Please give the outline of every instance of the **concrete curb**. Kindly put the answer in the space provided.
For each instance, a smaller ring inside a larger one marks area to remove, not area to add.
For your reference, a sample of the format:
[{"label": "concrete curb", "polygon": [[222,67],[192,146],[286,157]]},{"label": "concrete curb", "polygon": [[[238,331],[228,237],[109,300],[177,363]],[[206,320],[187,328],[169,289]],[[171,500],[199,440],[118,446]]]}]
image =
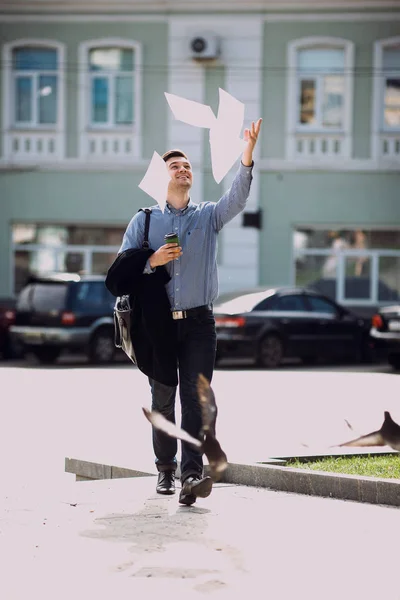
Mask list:
[{"label": "concrete curb", "polygon": [[70,473],[75,475],[77,481],[87,481],[109,479],[114,479],[151,476],[156,474],[150,472],[140,471],[128,468],[82,460],[67,457],[65,460],[65,472]]},{"label": "concrete curb", "polygon": [[372,477],[362,477],[315,471],[309,471],[302,469],[269,465],[252,464],[248,465],[234,464],[229,464],[220,482],[268,488],[274,490],[322,497],[326,497],[375,504],[383,504],[391,506],[400,506],[400,480],[380,479]]},{"label": "concrete curb", "polygon": [[[268,464],[229,464],[221,479],[221,483],[225,483],[267,488],[273,490],[313,496],[326,497],[365,503],[393,506],[400,506],[400,480],[382,479],[371,477],[361,477],[300,469],[287,466],[280,466]],[[76,475],[77,481],[131,477],[155,476],[151,473],[70,458],[65,458],[65,471]]]}]

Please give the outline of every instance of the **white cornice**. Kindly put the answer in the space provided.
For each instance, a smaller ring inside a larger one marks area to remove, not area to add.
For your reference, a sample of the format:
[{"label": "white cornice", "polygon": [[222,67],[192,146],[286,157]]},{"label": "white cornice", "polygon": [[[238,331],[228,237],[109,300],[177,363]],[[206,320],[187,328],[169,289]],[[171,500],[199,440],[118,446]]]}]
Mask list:
[{"label": "white cornice", "polygon": [[[95,13],[99,12],[108,13],[156,13],[167,14],[176,13],[180,14],[198,12],[204,13],[227,12],[241,12],[245,13],[271,11],[306,11],[325,10],[332,11],[332,0],[326,0],[189,0],[137,0],[114,0],[111,4],[109,0],[0,0],[0,12],[9,14],[50,13],[68,14],[75,13]],[[347,10],[380,10],[400,8],[400,0],[334,0],[334,11]]]},{"label": "white cornice", "polygon": [[[187,19],[191,22],[192,17],[184,15],[168,16],[164,15],[114,14],[112,15],[100,13],[95,14],[34,14],[0,14],[0,23],[38,23],[55,22],[74,23],[78,22],[82,23],[87,22],[112,22],[116,23],[125,22],[160,22],[164,23],[170,19],[175,19],[180,18],[183,20]],[[382,22],[387,21],[391,22],[400,20],[400,10],[399,12],[359,13],[302,13],[269,14],[260,16],[266,22]],[[218,23],[218,19],[222,20],[226,19],[227,15],[213,15],[213,22]],[[255,17],[248,10],[246,16],[241,14],[240,19],[251,18]],[[211,14],[205,15],[204,13],[204,17],[211,17]]]},{"label": "white cornice", "polygon": [[[116,23],[125,22],[153,22],[164,23],[172,19],[179,19],[192,21],[192,17],[181,13],[179,15],[165,14],[134,14],[130,13],[110,14],[101,13],[91,14],[54,13],[31,14],[27,13],[13,14],[2,14],[0,5],[0,23],[32,23],[63,22],[67,23],[104,22]],[[320,13],[274,13],[258,15],[264,22],[369,22],[400,21],[400,11],[398,12],[346,12],[338,13],[334,12]],[[203,18],[213,18],[213,22],[217,23],[226,19],[228,15],[214,15],[209,11]],[[245,15],[241,15],[240,19],[253,18],[257,15],[247,10]]]}]

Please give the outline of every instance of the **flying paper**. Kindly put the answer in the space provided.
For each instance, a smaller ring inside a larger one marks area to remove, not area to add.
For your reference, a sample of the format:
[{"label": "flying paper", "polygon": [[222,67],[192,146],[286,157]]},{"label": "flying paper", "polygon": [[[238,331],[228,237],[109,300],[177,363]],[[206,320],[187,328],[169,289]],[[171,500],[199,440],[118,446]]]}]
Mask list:
[{"label": "flying paper", "polygon": [[151,161],[145,175],[138,186],[141,189],[157,201],[163,213],[165,208],[168,190],[168,186],[170,181],[170,177],[167,170],[165,162],[159,154],[155,151],[153,154]]},{"label": "flying paper", "polygon": [[246,143],[240,136],[244,119],[244,104],[240,102],[221,88],[219,88],[219,100],[218,117],[215,116],[210,106],[196,102],[171,94],[165,93],[166,98],[176,119],[188,124],[199,127],[207,128],[211,131],[209,137],[211,152],[212,170],[215,181],[219,184],[244,150]]},{"label": "flying paper", "polygon": [[172,111],[176,119],[193,126],[205,128],[211,128],[216,120],[216,118],[210,106],[193,101],[171,94],[165,92],[165,96]]}]

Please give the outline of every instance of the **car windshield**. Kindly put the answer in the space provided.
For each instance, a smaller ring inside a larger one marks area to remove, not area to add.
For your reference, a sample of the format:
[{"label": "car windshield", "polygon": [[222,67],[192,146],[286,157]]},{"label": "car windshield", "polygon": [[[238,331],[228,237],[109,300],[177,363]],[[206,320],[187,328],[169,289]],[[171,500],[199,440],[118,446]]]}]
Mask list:
[{"label": "car windshield", "polygon": [[215,306],[215,312],[234,314],[246,312],[250,312],[258,304],[265,299],[272,296],[275,292],[275,290],[266,290],[261,292],[245,294],[232,299],[225,302],[219,303]]}]

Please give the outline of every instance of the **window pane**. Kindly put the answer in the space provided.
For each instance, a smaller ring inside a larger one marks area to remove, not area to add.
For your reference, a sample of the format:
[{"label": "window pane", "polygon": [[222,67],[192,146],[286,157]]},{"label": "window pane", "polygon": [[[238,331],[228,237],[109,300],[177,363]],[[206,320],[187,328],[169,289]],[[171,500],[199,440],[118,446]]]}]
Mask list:
[{"label": "window pane", "polygon": [[32,119],[32,84],[33,82],[31,77],[17,77],[15,84],[15,122],[30,122]]},{"label": "window pane", "polygon": [[344,49],[326,48],[310,48],[308,49],[303,49],[298,51],[298,69],[301,71],[313,71],[321,73],[343,71],[344,67]]},{"label": "window pane", "polygon": [[295,295],[289,295],[277,298],[276,298],[272,305],[271,309],[275,311],[286,311],[303,312],[308,311],[308,307],[306,306],[305,301],[303,296]]},{"label": "window pane", "polygon": [[58,266],[58,270],[65,272],[76,273],[84,273],[84,257],[83,253],[79,252],[64,252],[59,254],[60,258]]},{"label": "window pane", "polygon": [[[314,256],[298,256],[296,260],[296,280],[295,282],[296,286],[307,286],[324,277],[323,269],[327,256]],[[323,293],[335,291],[336,290],[326,289],[320,291]],[[331,292],[326,294],[335,299],[335,295],[331,296]]]},{"label": "window pane", "polygon": [[395,47],[384,49],[383,56],[383,70],[400,70],[400,46]]},{"label": "window pane", "polygon": [[65,306],[67,297],[68,287],[66,283],[37,283],[33,285],[33,293],[31,297],[31,305],[34,310],[41,313],[53,310],[57,310],[61,311]]},{"label": "window pane", "polygon": [[26,47],[22,48],[18,48],[13,51],[13,68],[16,70],[57,70],[58,67],[57,50],[46,48],[41,48]]},{"label": "window pane", "polygon": [[132,124],[133,120],[133,77],[119,76],[116,79],[115,91],[116,89],[115,110],[115,124]]},{"label": "window pane", "polygon": [[307,296],[308,301],[311,306],[311,310],[314,312],[325,313],[337,316],[336,315],[337,313],[336,307],[327,301],[322,298],[310,296]]},{"label": "window pane", "polygon": [[39,123],[44,124],[54,124],[57,120],[57,76],[49,76],[39,76],[38,105]]},{"label": "window pane", "polygon": [[94,78],[92,82],[92,121],[95,123],[107,123],[108,121],[109,88],[109,82],[107,78]]},{"label": "window pane", "polygon": [[355,249],[389,249],[400,250],[400,230],[365,230],[360,228],[351,230],[342,230],[316,229],[305,227],[296,229],[293,233],[293,246],[297,254],[302,249],[312,248],[316,249],[320,248]]},{"label": "window pane", "polygon": [[93,252],[92,257],[92,273],[98,275],[106,275],[109,268],[114,261],[116,257],[115,252]]},{"label": "window pane", "polygon": [[14,224],[12,227],[12,240],[14,244],[34,243],[36,234],[36,224]]},{"label": "window pane", "polygon": [[316,81],[312,79],[302,79],[300,83],[300,123],[305,124],[310,124],[315,123],[315,113],[316,91]]},{"label": "window pane", "polygon": [[324,76],[323,81],[322,117],[322,125],[325,127],[334,127],[338,128],[343,127],[344,90],[344,78],[340,76]]},{"label": "window pane", "polygon": [[379,274],[378,297],[378,301],[385,302],[398,301],[400,298],[400,257],[379,257]]},{"label": "window pane", "polygon": [[96,48],[89,51],[89,60],[90,70],[95,71],[100,71],[105,70],[110,71],[133,71],[133,50],[129,49],[115,48]]},{"label": "window pane", "polygon": [[[72,287],[71,294],[71,306],[72,310],[95,312],[101,308],[104,310],[106,303],[105,285],[101,282],[79,282]],[[111,313],[114,304],[109,304]]]},{"label": "window pane", "polygon": [[395,79],[387,79],[385,83],[385,96],[384,121],[386,126],[391,127],[400,127],[400,77]]},{"label": "window pane", "polygon": [[371,297],[371,257],[352,257],[345,257],[345,275],[344,298],[347,299],[356,299],[369,300]]}]

